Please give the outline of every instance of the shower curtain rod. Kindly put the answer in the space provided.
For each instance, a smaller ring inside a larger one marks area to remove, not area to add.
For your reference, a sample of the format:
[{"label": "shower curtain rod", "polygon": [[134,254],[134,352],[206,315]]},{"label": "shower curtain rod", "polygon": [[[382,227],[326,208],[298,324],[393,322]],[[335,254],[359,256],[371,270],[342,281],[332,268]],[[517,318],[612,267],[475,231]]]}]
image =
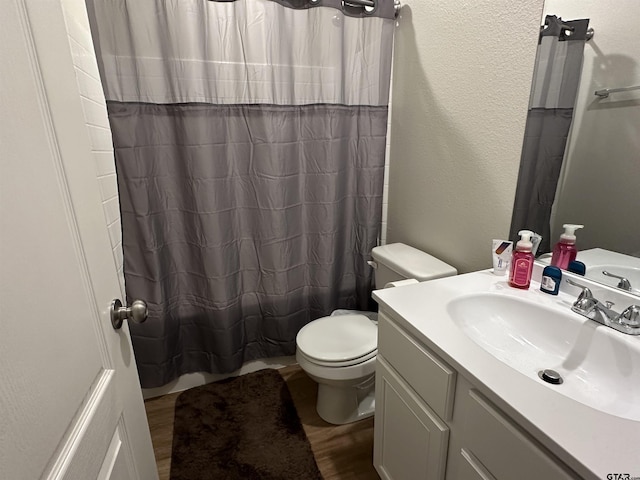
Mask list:
[{"label": "shower curtain rod", "polygon": [[375,7],[375,2],[372,0],[347,0],[342,3],[344,3],[350,5],[358,6],[362,5],[363,6]]},{"label": "shower curtain rod", "polygon": [[[344,4],[352,6],[356,6],[375,7],[377,2],[374,0],[343,0]],[[397,17],[401,8],[401,4],[400,0],[394,0],[394,4],[395,16]]]},{"label": "shower curtain rod", "polygon": [[629,91],[636,90],[640,89],[640,85],[636,86],[634,86],[614,88],[607,88],[595,91],[594,94],[599,97],[602,98],[606,98],[608,97],[610,93],[624,92]]},{"label": "shower curtain rod", "polygon": [[[588,41],[592,39],[595,33],[594,28],[590,27],[588,27],[586,33],[586,41]],[[566,22],[562,21],[561,21],[563,28],[572,32],[576,29],[575,28],[571,26],[569,26]],[[545,25],[541,25],[541,31],[544,29],[547,24],[545,22]]]}]

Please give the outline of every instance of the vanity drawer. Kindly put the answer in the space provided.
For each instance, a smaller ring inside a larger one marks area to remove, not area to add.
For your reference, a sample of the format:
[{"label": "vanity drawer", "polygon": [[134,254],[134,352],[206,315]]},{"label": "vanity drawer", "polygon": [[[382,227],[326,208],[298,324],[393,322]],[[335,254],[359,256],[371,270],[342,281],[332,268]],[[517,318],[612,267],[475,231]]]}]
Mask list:
[{"label": "vanity drawer", "polygon": [[378,351],[429,406],[434,411],[444,420],[450,420],[453,412],[453,402],[456,378],[456,372],[434,354],[418,344],[415,340],[403,331],[383,313],[379,314]]},{"label": "vanity drawer", "polygon": [[524,480],[566,480],[580,478],[574,476],[560,463],[556,461],[553,457],[518,428],[477,391],[472,389],[468,392],[466,415],[463,430],[463,451],[469,452],[466,456],[477,461],[486,471],[482,469],[477,471],[490,472],[492,478],[499,480],[517,479]]}]

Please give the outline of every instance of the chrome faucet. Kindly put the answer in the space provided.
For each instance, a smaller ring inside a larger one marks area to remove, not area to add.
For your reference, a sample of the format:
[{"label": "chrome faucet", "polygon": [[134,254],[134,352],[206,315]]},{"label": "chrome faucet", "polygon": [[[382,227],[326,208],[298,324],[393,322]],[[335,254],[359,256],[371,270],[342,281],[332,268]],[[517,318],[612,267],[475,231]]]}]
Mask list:
[{"label": "chrome faucet", "polygon": [[632,289],[631,285],[628,279],[622,276],[617,275],[609,272],[603,269],[602,274],[609,277],[615,278],[619,280],[617,287],[618,288],[628,291],[631,291]]},{"label": "chrome faucet", "polygon": [[607,302],[603,303],[595,298],[589,288],[570,279],[567,279],[567,283],[582,289],[578,297],[571,307],[573,311],[589,319],[626,334],[635,335],[640,335],[640,306],[634,305],[627,307],[623,312],[619,314],[612,310],[613,302]]}]

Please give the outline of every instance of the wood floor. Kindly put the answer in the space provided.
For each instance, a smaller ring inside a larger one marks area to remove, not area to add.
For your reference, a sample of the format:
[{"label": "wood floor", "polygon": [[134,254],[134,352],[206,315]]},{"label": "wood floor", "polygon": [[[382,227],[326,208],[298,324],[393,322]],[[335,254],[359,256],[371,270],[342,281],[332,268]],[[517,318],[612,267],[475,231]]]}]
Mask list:
[{"label": "wood floor", "polygon": [[[352,424],[337,426],[326,423],[319,417],[315,409],[317,386],[296,364],[282,368],[280,372],[287,383],[324,480],[373,480],[379,478],[372,464],[373,436],[373,417]],[[174,410],[175,401],[179,393],[148,399],[145,403],[159,474],[160,480],[169,480]]]}]

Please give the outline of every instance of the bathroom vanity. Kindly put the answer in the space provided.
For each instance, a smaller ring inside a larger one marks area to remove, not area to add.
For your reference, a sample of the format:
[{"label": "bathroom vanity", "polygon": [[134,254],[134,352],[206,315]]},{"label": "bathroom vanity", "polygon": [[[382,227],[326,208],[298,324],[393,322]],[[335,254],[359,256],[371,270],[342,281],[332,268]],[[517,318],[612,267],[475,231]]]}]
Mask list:
[{"label": "bathroom vanity", "polygon": [[[539,292],[539,282],[523,291],[507,287],[506,279],[486,271],[373,292],[380,306],[376,379],[374,466],[384,480],[425,479],[526,479],[627,478],[640,474],[640,337],[622,334],[571,312],[570,308],[579,291],[566,286],[558,297]],[[565,381],[561,385],[544,382],[537,374],[546,368],[560,372]],[[634,298],[607,291],[622,305]],[[596,286],[593,293],[604,296],[603,292]]]}]

